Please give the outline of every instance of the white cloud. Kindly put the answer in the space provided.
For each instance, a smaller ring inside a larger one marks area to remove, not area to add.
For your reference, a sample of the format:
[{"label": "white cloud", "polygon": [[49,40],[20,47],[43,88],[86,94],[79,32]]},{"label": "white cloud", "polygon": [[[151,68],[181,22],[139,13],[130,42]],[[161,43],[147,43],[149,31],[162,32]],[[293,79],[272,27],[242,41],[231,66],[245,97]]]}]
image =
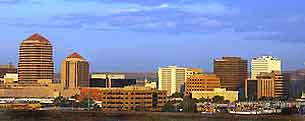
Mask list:
[{"label": "white cloud", "polygon": [[167,4],[163,4],[158,7],[160,8],[168,8],[170,6]]}]

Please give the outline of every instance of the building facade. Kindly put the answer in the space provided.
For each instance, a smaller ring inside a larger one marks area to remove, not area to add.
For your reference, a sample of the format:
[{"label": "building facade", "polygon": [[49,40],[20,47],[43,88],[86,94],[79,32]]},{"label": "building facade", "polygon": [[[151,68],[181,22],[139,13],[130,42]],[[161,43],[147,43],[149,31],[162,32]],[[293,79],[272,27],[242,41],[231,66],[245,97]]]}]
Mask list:
[{"label": "building facade", "polygon": [[220,79],[213,74],[196,74],[191,76],[188,78],[185,84],[185,95],[190,95],[192,91],[212,91],[216,88],[220,88]]},{"label": "building facade", "polygon": [[166,67],[160,67],[158,70],[158,86],[159,90],[168,90],[168,96],[169,96],[177,92],[182,93],[183,93],[184,88],[183,86],[186,81],[186,79],[192,75],[197,73],[201,73],[203,71],[200,69],[189,68],[185,68],[174,66],[168,66]]},{"label": "building facade", "polygon": [[242,58],[238,57],[224,57],[221,59],[215,59],[214,62],[214,72],[220,79],[221,88],[225,88],[228,90],[232,90],[236,91],[241,89],[239,88],[242,88],[243,82],[247,79],[248,75],[247,65],[247,60],[243,60]]},{"label": "building facade", "polygon": [[238,99],[239,92],[237,91],[227,91],[226,89],[222,88],[216,88],[212,91],[194,91],[190,92],[192,93],[192,98],[201,99],[199,98],[211,99],[215,96],[223,96],[225,100],[229,100],[231,102],[237,101]]},{"label": "building facade", "polygon": [[88,86],[93,87],[108,88],[122,87],[136,85],[136,79],[103,79],[95,78],[91,78],[90,81],[90,85]]},{"label": "building facade", "polygon": [[38,83],[37,82],[37,80],[41,79],[45,79],[54,80],[54,70],[53,53],[53,49],[51,44],[49,40],[38,34],[33,34],[33,35],[23,41],[20,46],[19,53],[18,74],[19,83],[28,84]]},{"label": "building facade", "polygon": [[251,79],[256,79],[257,76],[261,73],[271,73],[273,71],[281,72],[281,60],[277,58],[275,58],[271,56],[260,56],[262,57],[257,57],[252,59],[251,64]]},{"label": "building facade", "polygon": [[92,73],[91,76],[90,81],[90,85],[88,86],[93,87],[109,88],[116,87],[122,87],[136,85],[136,79],[127,79],[125,78],[125,74],[121,73]]},{"label": "building facade", "polygon": [[81,87],[89,87],[89,62],[77,53],[76,54],[75,52],[70,55],[62,62],[61,67],[61,83],[64,89],[73,89]]},{"label": "building facade", "polygon": [[106,72],[102,73],[92,73],[91,75],[91,79],[108,79],[106,78],[115,79],[126,79],[126,77],[124,73],[115,73],[109,72]]},{"label": "building facade", "polygon": [[247,80],[245,84],[246,88],[245,87],[246,91],[245,91],[248,98],[252,98],[256,96],[256,99],[258,99],[262,97],[279,97],[277,98],[284,97],[288,97],[288,81],[283,80],[283,76],[278,72],[265,73],[263,72],[256,76],[256,80],[252,79]]},{"label": "building facade", "polygon": [[120,88],[81,88],[80,95],[79,99],[81,100],[90,97],[92,98],[101,106],[102,110],[107,111],[161,111],[161,110],[164,106],[166,102],[166,91],[155,90],[153,89],[140,86],[128,86],[130,87]]}]

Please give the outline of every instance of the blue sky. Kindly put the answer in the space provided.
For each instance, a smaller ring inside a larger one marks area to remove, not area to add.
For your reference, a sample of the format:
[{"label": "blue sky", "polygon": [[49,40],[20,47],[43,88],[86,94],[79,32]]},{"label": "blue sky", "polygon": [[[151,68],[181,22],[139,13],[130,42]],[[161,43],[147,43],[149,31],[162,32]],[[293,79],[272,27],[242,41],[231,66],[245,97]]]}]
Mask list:
[{"label": "blue sky", "polygon": [[155,71],[158,66],[174,65],[194,67],[199,67],[212,72],[212,59],[224,56],[241,56],[245,59],[250,59],[253,57],[267,54],[275,56],[283,60],[283,69],[290,70],[304,68],[305,54],[305,8],[303,7],[305,1],[297,0],[257,0],[253,1],[245,0],[0,0],[0,32],[1,34],[0,63],[4,64],[10,61],[17,64],[18,52],[18,48],[21,41],[29,36],[33,33],[39,33],[50,39],[54,47],[54,52],[56,65],[56,69],[59,70],[60,62],[68,55],[74,51],[78,52],[90,61],[92,71]]}]

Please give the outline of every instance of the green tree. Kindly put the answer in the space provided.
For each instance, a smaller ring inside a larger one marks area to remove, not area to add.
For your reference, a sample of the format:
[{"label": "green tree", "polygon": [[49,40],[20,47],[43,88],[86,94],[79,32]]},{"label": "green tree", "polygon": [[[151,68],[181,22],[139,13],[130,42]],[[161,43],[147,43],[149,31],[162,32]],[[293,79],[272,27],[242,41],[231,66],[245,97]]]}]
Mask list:
[{"label": "green tree", "polygon": [[60,97],[55,98],[53,104],[55,105],[53,106],[64,107],[67,103],[67,99],[66,99],[62,96],[58,96]]},{"label": "green tree", "polygon": [[99,110],[100,108],[100,106],[96,104],[94,100],[91,98],[84,98],[80,103],[80,107],[82,108],[86,108],[90,109]]},{"label": "green tree", "polygon": [[207,102],[210,100],[203,97],[195,101],[198,103],[202,103]]},{"label": "green tree", "polygon": [[183,102],[180,103],[180,105],[183,109],[183,112],[197,112],[197,107],[195,99],[194,101],[190,96],[186,96],[183,98]]},{"label": "green tree", "polygon": [[222,96],[216,95],[218,96],[214,96],[212,99],[213,103],[223,103],[224,101],[224,97]]},{"label": "green tree", "polygon": [[173,94],[172,93],[171,98],[182,98],[182,94],[178,92],[177,92]]},{"label": "green tree", "polygon": [[169,102],[168,101],[162,109],[162,112],[175,112],[176,111],[176,107],[172,104],[174,103]]}]

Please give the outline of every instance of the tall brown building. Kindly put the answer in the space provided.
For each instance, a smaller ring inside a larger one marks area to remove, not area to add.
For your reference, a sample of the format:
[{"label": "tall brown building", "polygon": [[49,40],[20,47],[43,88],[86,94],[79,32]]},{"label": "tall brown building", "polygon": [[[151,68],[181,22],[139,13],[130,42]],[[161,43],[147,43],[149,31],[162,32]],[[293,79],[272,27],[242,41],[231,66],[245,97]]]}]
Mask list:
[{"label": "tall brown building", "polygon": [[248,75],[247,68],[247,60],[243,60],[242,58],[238,57],[224,57],[221,59],[215,59],[214,62],[214,72],[220,79],[221,84],[221,88],[226,88],[227,90],[231,90],[236,91],[242,88],[243,82],[247,79]]},{"label": "tall brown building", "polygon": [[210,74],[196,74],[191,76],[188,78],[185,84],[185,95],[187,95],[191,94],[192,91],[214,91],[215,88],[220,88],[220,80],[216,75]]},{"label": "tall brown building", "polygon": [[38,80],[53,80],[54,78],[54,72],[53,53],[53,49],[51,44],[49,40],[38,34],[33,34],[33,35],[29,37],[22,42],[20,46],[19,53],[18,74],[19,83],[28,84],[33,84],[37,83]]},{"label": "tall brown building", "polygon": [[77,53],[74,52],[74,53],[69,56],[62,62],[61,69],[61,83],[64,89],[73,89],[81,87],[88,87],[89,85],[89,63],[81,56]]}]

